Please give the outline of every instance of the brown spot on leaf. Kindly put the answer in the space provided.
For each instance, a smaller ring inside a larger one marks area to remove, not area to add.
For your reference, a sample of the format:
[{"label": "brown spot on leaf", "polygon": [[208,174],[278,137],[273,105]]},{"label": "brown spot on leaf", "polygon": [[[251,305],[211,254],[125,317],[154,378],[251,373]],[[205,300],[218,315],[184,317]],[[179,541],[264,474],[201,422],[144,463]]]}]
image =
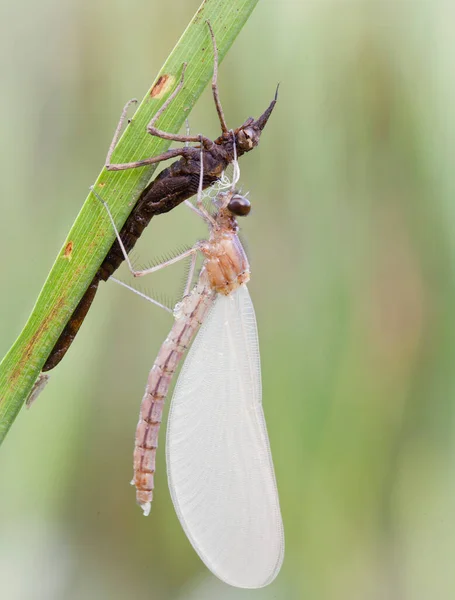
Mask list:
[{"label": "brown spot on leaf", "polygon": [[160,76],[158,80],[151,90],[150,95],[153,98],[161,98],[170,88],[174,84],[175,78],[171,75],[165,74]]},{"label": "brown spot on leaf", "polygon": [[71,241],[69,241],[65,248],[64,253],[64,258],[70,261],[72,257],[73,247],[73,242]]}]

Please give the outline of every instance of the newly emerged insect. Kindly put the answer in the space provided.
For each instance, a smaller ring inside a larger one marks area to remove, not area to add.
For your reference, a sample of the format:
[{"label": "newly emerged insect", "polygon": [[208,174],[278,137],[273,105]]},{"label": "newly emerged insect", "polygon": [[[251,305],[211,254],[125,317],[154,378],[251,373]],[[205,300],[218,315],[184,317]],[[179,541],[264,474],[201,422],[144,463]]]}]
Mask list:
[{"label": "newly emerged insect", "polygon": [[[258,338],[254,308],[246,285],[250,277],[248,260],[238,236],[237,217],[249,214],[250,201],[234,189],[239,177],[238,163],[234,161],[234,180],[227,191],[219,191],[214,200],[216,211],[214,215],[205,209],[202,200],[203,176],[203,157],[201,151],[201,173],[196,211],[209,226],[209,239],[197,243],[189,250],[166,262],[143,271],[134,271],[124,250],[124,256],[134,276],[144,276],[191,256],[191,266],[184,295],[173,311],[175,322],[160,350],[150,373],[141,405],[135,440],[133,483],[136,487],[137,502],[148,516],[153,496],[156,452],[165,399],[175,371],[184,353],[190,348],[175,388],[169,415],[166,445],[168,482],[175,509],[182,526],[195,550],[209,569],[223,581],[236,587],[257,588],[270,584],[279,572],[284,556],[284,534],[274,470],[262,404],[261,374]],[[203,255],[204,261],[195,285],[191,288],[198,253]],[[104,201],[114,227],[114,221]]]}]

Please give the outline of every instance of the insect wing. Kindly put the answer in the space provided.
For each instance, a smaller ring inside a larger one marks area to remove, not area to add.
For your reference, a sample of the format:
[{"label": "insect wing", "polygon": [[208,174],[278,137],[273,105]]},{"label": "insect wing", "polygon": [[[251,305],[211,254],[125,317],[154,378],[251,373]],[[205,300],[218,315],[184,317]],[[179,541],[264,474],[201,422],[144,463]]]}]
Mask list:
[{"label": "insect wing", "polygon": [[167,434],[167,467],[170,492],[179,519],[192,545],[208,568],[224,582],[238,587],[257,588],[269,584],[280,570],[284,552],[284,536],[275,477],[261,399],[261,381],[259,347],[254,309],[247,289],[245,284],[229,296],[218,295],[189,352],[177,383],[171,405]]}]

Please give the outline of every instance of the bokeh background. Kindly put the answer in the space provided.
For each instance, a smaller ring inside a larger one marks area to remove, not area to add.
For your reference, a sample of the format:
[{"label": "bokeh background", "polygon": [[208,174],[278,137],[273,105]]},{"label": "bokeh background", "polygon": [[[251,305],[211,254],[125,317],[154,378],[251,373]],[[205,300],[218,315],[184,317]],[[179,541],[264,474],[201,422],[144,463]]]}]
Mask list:
[{"label": "bokeh background", "polygon": [[[203,566],[179,526],[167,488],[162,435],[158,464],[156,495],[150,518],[143,519],[130,486],[133,433],[147,373],[170,326],[169,316],[112,283],[103,285],[78,338],[34,407],[21,413],[0,451],[0,598],[7,600],[57,600],[148,598],[155,600],[211,599],[416,600],[455,598],[455,423],[454,416],[455,380],[455,68],[455,4],[441,1],[261,0],[220,68],[221,93],[228,122],[233,126],[261,113],[281,81],[280,101],[257,150],[241,160],[242,178],[255,210],[242,224],[253,269],[250,288],[257,312],[262,350],[264,399],[286,530],[286,554],[283,569],[273,585],[258,591],[236,590],[216,581]],[[1,116],[0,317],[0,355],[6,352],[24,325],[55,257],[102,163],[122,106],[132,96],[141,97],[198,6],[198,1],[123,0],[11,2],[0,3]],[[204,228],[183,207],[154,221],[137,248],[139,265],[203,236]],[[190,117],[191,130],[215,137],[219,128],[208,88]],[[176,301],[184,274],[177,268],[144,284],[145,289]]]}]

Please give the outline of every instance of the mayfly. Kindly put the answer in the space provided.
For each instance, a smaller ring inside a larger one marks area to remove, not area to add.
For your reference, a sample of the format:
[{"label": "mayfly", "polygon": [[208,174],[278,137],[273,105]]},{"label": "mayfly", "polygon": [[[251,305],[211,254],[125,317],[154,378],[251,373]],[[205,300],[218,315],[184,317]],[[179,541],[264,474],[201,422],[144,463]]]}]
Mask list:
[{"label": "mayfly", "polygon": [[[222,131],[221,136],[213,141],[204,136],[177,135],[159,130],[155,126],[159,118],[178,94],[184,85],[184,76],[186,65],[183,66],[180,82],[149,123],[147,130],[151,135],[165,139],[187,143],[200,142],[199,146],[188,146],[172,149],[160,155],[134,162],[122,164],[112,164],[111,160],[126,114],[126,110],[131,101],[125,106],[106,159],[106,169],[111,170],[123,170],[153,164],[176,157],[181,158],[164,170],[145,188],[120,232],[120,236],[125,252],[130,252],[153,216],[168,212],[197,193],[201,169],[199,156],[203,156],[205,168],[202,184],[204,189],[218,181],[222,173],[234,159],[234,155],[238,157],[250,151],[258,145],[262,131],[272,112],[277,100],[277,92],[269,106],[257,120],[250,117],[234,131],[235,137],[231,136],[227,126],[219,96],[217,79],[218,73],[218,52],[215,38],[211,25],[207,22],[212,41],[214,57],[214,67],[212,83],[213,96]],[[43,372],[51,370],[61,361],[74,339],[93,301],[100,281],[106,281],[123,262],[124,256],[119,244],[115,241],[61,334],[42,369]]]},{"label": "mayfly", "polygon": [[[191,256],[191,266],[183,298],[173,310],[175,322],[160,350],[150,373],[141,405],[134,450],[134,480],[137,500],[145,515],[149,514],[153,495],[156,451],[164,403],[174,373],[183,354],[193,341],[176,385],[169,414],[166,447],[168,482],[175,509],[184,531],[201,559],[214,574],[226,583],[242,588],[258,588],[269,584],[279,572],[284,557],[284,536],[277,489],[262,403],[260,360],[255,312],[246,284],[251,276],[248,261],[238,236],[237,216],[248,215],[251,202],[234,189],[240,174],[235,160],[233,183],[227,191],[219,191],[215,198],[215,216],[205,209],[202,200],[203,156],[198,197],[195,209],[208,225],[210,233],[209,240],[199,242],[187,251],[164,263],[143,271],[135,271],[124,254],[134,276],[142,276]],[[195,285],[190,291],[198,253],[202,253],[204,261]]]}]

